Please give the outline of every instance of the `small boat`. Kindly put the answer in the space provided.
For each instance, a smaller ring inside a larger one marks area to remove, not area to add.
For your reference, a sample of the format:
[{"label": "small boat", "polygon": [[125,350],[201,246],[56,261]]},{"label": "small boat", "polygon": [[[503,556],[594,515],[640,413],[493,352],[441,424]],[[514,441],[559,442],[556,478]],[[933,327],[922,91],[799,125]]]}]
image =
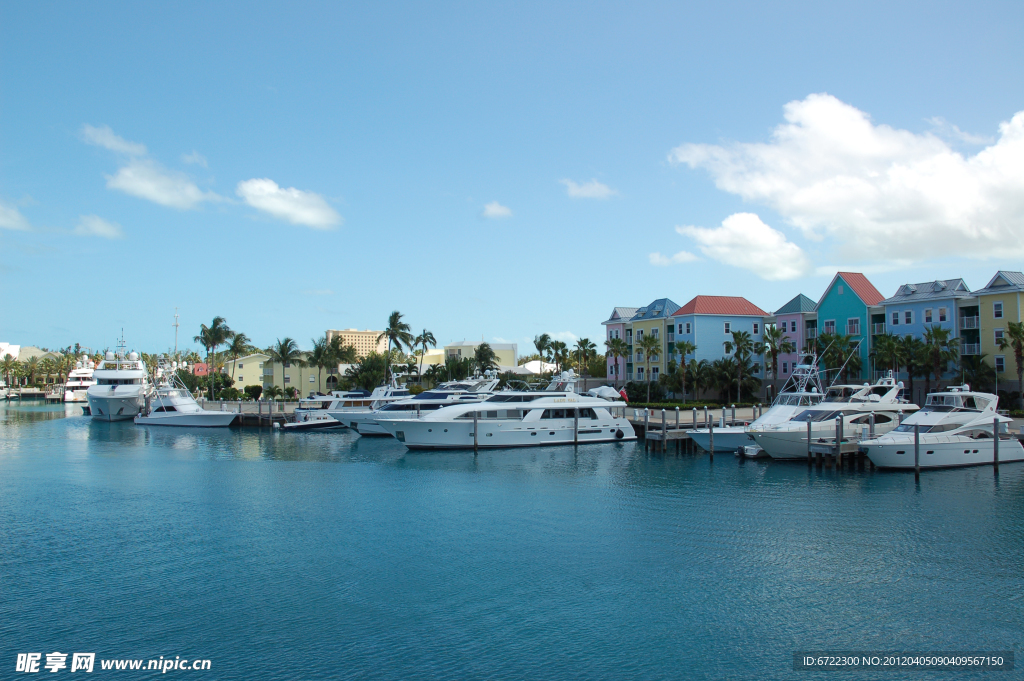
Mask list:
[{"label": "small boat", "polygon": [[161,364],[158,368],[158,384],[153,394],[147,397],[144,410],[134,417],[134,421],[137,425],[191,427],[228,427],[234,422],[238,415],[232,412],[214,411],[203,410],[177,374],[177,367],[174,363],[170,365]]},{"label": "small boat", "polygon": [[88,388],[97,384],[94,378],[95,364],[87,355],[83,354],[81,359],[77,361],[75,369],[71,370],[64,386],[63,402],[88,402],[87,394]]},{"label": "small boat", "polygon": [[328,414],[324,413],[306,414],[298,415],[296,422],[280,424],[275,423],[275,429],[279,428],[283,432],[303,432],[319,430],[331,430],[344,428],[343,424]]},{"label": "small boat", "polygon": [[371,393],[361,389],[346,391],[332,391],[330,395],[313,395],[300,399],[295,413],[298,420],[304,414],[327,414],[340,422],[344,426],[349,426],[349,416],[356,414],[367,414],[392,402],[409,398],[411,394],[409,390],[400,386],[393,378],[391,384],[378,386]]},{"label": "small boat", "polygon": [[500,381],[490,370],[487,376],[442,384],[436,388],[422,392],[412,397],[402,399],[386,404],[377,410],[365,413],[354,413],[346,415],[345,424],[354,430],[361,436],[382,436],[391,437],[391,433],[377,423],[377,416],[391,420],[398,420],[415,418],[425,413],[456,404],[462,404],[482,401],[493,395]]},{"label": "small boat", "polygon": [[893,430],[878,437],[862,440],[859,445],[873,463],[880,468],[914,469],[915,465],[915,429],[917,430],[918,462],[921,469],[992,465],[995,459],[995,438],[998,437],[999,463],[1024,461],[1024,448],[1016,437],[1008,432],[1008,426],[1013,420],[997,413],[998,397],[993,394],[970,391],[969,386],[964,385],[929,394],[923,407]]}]

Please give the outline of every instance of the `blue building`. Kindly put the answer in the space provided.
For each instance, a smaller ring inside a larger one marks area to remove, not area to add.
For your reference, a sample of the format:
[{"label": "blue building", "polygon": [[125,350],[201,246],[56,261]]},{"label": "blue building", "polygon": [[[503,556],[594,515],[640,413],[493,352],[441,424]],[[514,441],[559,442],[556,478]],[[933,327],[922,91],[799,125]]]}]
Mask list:
[{"label": "blue building", "polygon": [[[759,352],[763,346],[763,332],[765,319],[770,314],[741,297],[713,296],[698,295],[673,313],[675,341],[689,341],[696,345],[696,352],[683,358],[676,355],[672,359],[687,361],[692,359],[712,361],[731,356],[725,349],[725,344],[732,340],[732,331],[747,331]],[[762,375],[762,352],[755,355],[756,372]]]},{"label": "blue building", "polygon": [[870,347],[868,329],[871,308],[876,308],[884,300],[883,296],[862,273],[839,272],[835,276],[816,306],[817,317],[816,334],[820,335],[826,333],[848,335],[854,343],[859,342],[859,351],[861,362],[861,372],[850,372],[850,380],[868,380],[871,376],[871,366],[869,358]]}]

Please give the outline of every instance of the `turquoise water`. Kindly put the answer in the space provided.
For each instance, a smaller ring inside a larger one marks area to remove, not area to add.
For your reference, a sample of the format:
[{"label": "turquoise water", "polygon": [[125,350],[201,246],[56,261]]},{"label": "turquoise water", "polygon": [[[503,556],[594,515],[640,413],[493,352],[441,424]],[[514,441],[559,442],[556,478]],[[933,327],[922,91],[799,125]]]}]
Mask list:
[{"label": "turquoise water", "polygon": [[[791,654],[801,650],[1022,650],[1024,619],[1024,465],[1004,465],[997,479],[990,468],[924,472],[916,485],[913,474],[810,470],[804,465],[738,461],[734,456],[645,455],[641,443],[464,453],[410,453],[392,440],[361,439],[349,433],[284,435],[252,430],[184,431],[92,422],[59,407],[0,405],[0,678],[13,677],[17,652],[95,652],[98,658],[210,658],[212,671],[171,671],[164,675],[228,679],[473,679],[902,678],[902,673],[794,672]],[[965,674],[956,677],[1014,677],[1018,671]],[[149,679],[160,674],[122,671],[105,675]],[[914,678],[951,678],[948,672],[914,672]]]}]

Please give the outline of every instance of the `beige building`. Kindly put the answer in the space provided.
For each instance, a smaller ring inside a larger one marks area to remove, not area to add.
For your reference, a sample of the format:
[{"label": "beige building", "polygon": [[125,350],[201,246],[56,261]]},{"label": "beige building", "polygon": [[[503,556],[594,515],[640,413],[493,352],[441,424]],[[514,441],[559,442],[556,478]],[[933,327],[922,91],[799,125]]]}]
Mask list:
[{"label": "beige building", "polygon": [[[489,343],[496,356],[496,360],[499,365],[503,367],[516,367],[518,358],[517,349],[517,344],[511,343]],[[444,346],[444,356],[463,357],[472,359],[476,350],[484,341],[479,342],[461,341]]]},{"label": "beige building", "polygon": [[363,358],[372,352],[385,353],[387,349],[387,339],[383,338],[378,341],[378,337],[384,332],[382,331],[347,329],[341,330],[327,330],[326,335],[329,344],[335,336],[340,336],[344,344],[354,347],[358,357]]},{"label": "beige building", "polygon": [[[263,363],[262,378],[262,384],[265,389],[275,385],[283,389],[294,388],[298,390],[300,397],[305,397],[311,393],[320,392],[326,393],[336,387],[339,374],[337,368],[325,368],[321,370],[314,366],[308,364],[303,366],[293,363],[285,365],[267,360]],[[308,357],[308,353],[302,353],[303,358]]]},{"label": "beige building", "polygon": [[224,364],[223,372],[234,379],[234,387],[241,391],[247,386],[264,386],[264,364],[270,359],[266,354],[258,353],[245,357],[240,357],[235,360],[227,360]]}]

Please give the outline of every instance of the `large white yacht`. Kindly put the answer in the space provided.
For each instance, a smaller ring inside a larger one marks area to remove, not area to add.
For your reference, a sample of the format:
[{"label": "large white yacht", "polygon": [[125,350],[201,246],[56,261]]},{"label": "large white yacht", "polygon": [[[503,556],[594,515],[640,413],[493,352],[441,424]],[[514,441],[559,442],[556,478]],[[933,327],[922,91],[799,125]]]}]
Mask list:
[{"label": "large white yacht", "polygon": [[999,462],[1024,461],[1024,449],[1018,439],[1008,432],[1008,425],[1012,420],[997,413],[998,396],[989,393],[971,392],[967,385],[929,394],[923,407],[892,431],[878,437],[861,441],[859,445],[875,465],[881,468],[914,468],[915,426],[919,427],[918,455],[920,468],[943,468],[992,464],[994,460],[994,432],[998,421]]},{"label": "large white yacht", "polygon": [[543,391],[506,391],[498,393],[481,402],[448,406],[410,419],[386,419],[379,417],[376,421],[409,449],[453,449],[517,447],[635,440],[636,436],[625,415],[625,402],[575,393],[575,375],[566,370]]},{"label": "large white yacht", "polygon": [[[797,365],[770,408],[757,419],[746,425],[714,428],[714,447],[716,452],[723,451],[736,452],[739,448],[754,444],[750,432],[764,429],[788,421],[808,407],[818,405],[825,397],[825,392],[822,386],[816,357],[810,363]],[[706,451],[710,448],[711,433],[708,428],[690,430],[690,436],[696,444]]]},{"label": "large white yacht", "polygon": [[123,342],[116,352],[108,351],[92,375],[97,383],[86,390],[91,414],[93,419],[108,421],[131,420],[145,407],[145,402],[152,390],[146,366],[135,351],[125,355]]},{"label": "large white yacht", "polygon": [[96,384],[94,377],[95,364],[87,355],[83,354],[81,359],[77,361],[74,369],[69,372],[67,380],[64,386],[63,402],[87,402],[87,394],[88,388]]},{"label": "large white yacht", "polygon": [[424,413],[437,410],[446,406],[483,401],[493,394],[500,380],[492,375],[459,381],[445,383],[432,390],[425,391],[409,398],[402,399],[386,404],[379,409],[369,412],[347,414],[345,424],[362,436],[392,436],[377,421],[378,417],[395,420],[416,418]]},{"label": "large white yacht", "polygon": [[134,416],[134,422],[139,425],[191,427],[226,427],[231,425],[238,415],[232,412],[214,411],[204,410],[198,403],[176,373],[177,365],[174,363],[167,366],[161,366],[158,371],[158,385],[146,401],[144,410]]},{"label": "large white yacht", "polygon": [[332,391],[330,395],[314,395],[300,399],[296,412],[296,418],[300,420],[308,416],[328,415],[349,427],[349,417],[356,414],[367,414],[393,402],[411,397],[410,390],[399,386],[393,379],[391,384],[378,386],[372,393],[361,389],[346,391]]},{"label": "large white yacht", "polygon": [[875,434],[885,433],[896,427],[903,418],[918,410],[918,406],[902,399],[903,384],[895,380],[891,372],[874,384],[852,385],[835,385],[829,388],[823,401],[802,410],[788,421],[750,431],[751,438],[773,459],[804,459],[807,455],[807,422],[811,423],[811,439],[835,438],[836,418],[842,415],[844,436],[859,430],[873,421]]}]

